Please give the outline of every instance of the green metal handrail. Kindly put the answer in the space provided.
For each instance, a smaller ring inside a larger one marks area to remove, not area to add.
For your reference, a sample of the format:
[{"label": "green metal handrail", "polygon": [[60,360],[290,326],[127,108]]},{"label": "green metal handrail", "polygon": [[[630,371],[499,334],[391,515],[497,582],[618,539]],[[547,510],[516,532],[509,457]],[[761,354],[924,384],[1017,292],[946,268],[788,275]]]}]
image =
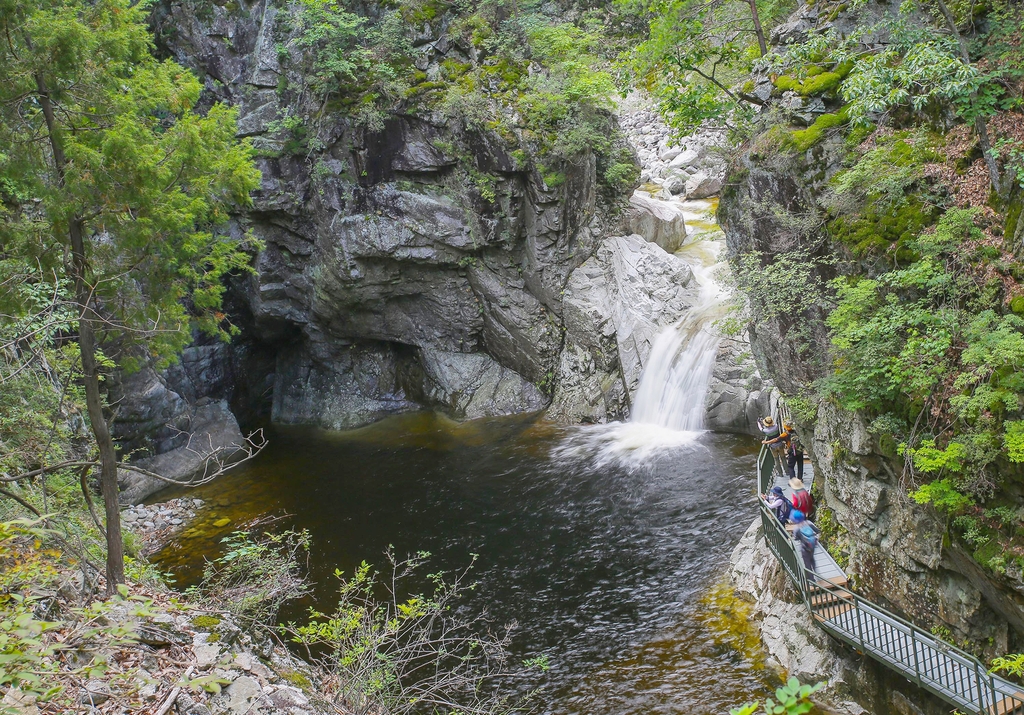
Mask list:
[{"label": "green metal handrail", "polygon": [[[794,541],[764,501],[759,497],[762,530],[766,543],[800,592],[812,618],[827,632],[900,673],[924,689],[977,715],[1016,715],[1024,712],[1024,694],[1017,685],[991,674],[977,658],[957,647],[922,631],[912,623],[892,613],[841,585],[820,580],[817,573],[806,573]],[[759,495],[767,492],[773,481],[774,457],[763,445],[757,461]]]}]

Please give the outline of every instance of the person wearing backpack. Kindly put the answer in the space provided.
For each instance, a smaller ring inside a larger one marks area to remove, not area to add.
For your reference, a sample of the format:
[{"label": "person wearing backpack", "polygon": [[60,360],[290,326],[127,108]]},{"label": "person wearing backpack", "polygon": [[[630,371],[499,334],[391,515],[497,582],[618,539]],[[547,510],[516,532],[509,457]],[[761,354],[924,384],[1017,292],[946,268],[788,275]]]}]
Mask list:
[{"label": "person wearing backpack", "polygon": [[800,553],[806,572],[806,576],[809,582],[813,582],[815,578],[814,561],[814,553],[817,546],[820,529],[806,519],[801,511],[794,509],[790,515],[790,520],[796,527],[792,535],[797,544],[797,548]]},{"label": "person wearing backpack", "polygon": [[789,480],[789,485],[793,492],[791,503],[794,509],[801,511],[808,519],[812,517],[814,510],[814,504],[813,499],[801,479],[797,477],[794,477]]},{"label": "person wearing backpack", "polygon": [[767,505],[775,514],[780,523],[785,526],[789,520],[792,506],[785,496],[781,487],[776,486],[768,493],[761,496],[765,500]]},{"label": "person wearing backpack", "polygon": [[791,479],[795,477],[802,481],[804,453],[799,437],[791,426],[787,426],[787,430],[790,434],[790,438],[786,453],[787,463],[787,476]]}]

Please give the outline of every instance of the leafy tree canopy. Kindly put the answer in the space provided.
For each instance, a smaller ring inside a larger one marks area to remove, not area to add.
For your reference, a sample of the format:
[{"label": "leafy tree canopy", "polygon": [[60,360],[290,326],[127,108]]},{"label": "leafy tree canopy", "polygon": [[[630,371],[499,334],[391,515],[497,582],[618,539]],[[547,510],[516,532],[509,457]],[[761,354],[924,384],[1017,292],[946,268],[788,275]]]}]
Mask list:
[{"label": "leafy tree canopy", "polygon": [[[201,87],[195,76],[173,62],[155,60],[144,5],[115,0],[97,2],[1,0],[0,11],[8,41],[0,45],[0,146],[7,147],[0,159],[0,183],[4,198],[0,237],[5,257],[19,256],[48,271],[63,273],[70,264],[68,234],[71,224],[79,221],[84,235],[89,288],[104,317],[100,332],[121,338],[143,337],[148,354],[166,359],[189,340],[191,324],[215,334],[230,331],[219,312],[224,274],[248,265],[245,241],[214,229],[227,220],[229,207],[245,203],[259,180],[247,145],[234,142],[236,110],[216,104],[203,115],[194,111]],[[49,125],[41,99],[45,95],[52,108],[53,122]],[[63,154],[63,166],[55,158],[52,140]]]}]

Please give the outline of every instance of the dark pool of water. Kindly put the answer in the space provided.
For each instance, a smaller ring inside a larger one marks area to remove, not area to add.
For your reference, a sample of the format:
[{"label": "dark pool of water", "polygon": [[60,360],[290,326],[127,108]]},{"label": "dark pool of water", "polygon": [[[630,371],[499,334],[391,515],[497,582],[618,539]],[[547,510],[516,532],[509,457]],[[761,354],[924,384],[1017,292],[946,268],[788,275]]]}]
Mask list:
[{"label": "dark pool of water", "polygon": [[[429,413],[394,418],[360,430],[336,434],[306,429],[275,429],[265,453],[225,478],[188,493],[208,501],[195,526],[157,556],[158,563],[185,582],[194,577],[204,558],[215,556],[221,537],[253,517],[271,513],[291,515],[281,524],[310,530],[312,537],[311,577],[319,585],[312,600],[330,609],[336,567],[350,573],[362,560],[380,564],[388,544],[400,555],[425,550],[432,553],[431,569],[456,570],[479,554],[474,573],[479,584],[464,607],[472,611],[486,610],[499,622],[519,622],[513,648],[518,659],[547,654],[551,667],[530,685],[542,685],[541,711],[554,714],[719,713],[767,693],[778,681],[761,666],[751,639],[728,596],[714,593],[734,546],[754,516],[751,440],[710,434],[645,458],[643,463],[622,463],[589,453],[594,435],[613,428],[562,428],[531,418],[506,418],[457,424]],[[567,444],[586,445],[571,458],[551,454]]]}]

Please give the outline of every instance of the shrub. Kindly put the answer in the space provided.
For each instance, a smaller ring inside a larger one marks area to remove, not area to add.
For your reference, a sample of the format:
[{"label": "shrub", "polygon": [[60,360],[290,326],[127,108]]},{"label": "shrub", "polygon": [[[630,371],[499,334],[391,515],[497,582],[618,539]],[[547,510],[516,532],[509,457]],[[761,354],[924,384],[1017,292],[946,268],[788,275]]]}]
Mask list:
[{"label": "shrub", "polygon": [[493,635],[482,616],[465,619],[458,614],[457,604],[464,592],[475,586],[467,581],[469,568],[449,579],[442,573],[426,575],[431,591],[405,596],[429,556],[425,551],[401,561],[388,550],[389,572],[380,578],[365,561],[349,579],[337,572],[340,592],[336,608],[329,615],[312,609],[310,621],[303,625],[290,624],[281,630],[317,656],[314,660],[323,699],[341,711],[362,715],[378,712],[399,715],[423,712],[457,712],[466,715],[490,715],[515,712],[524,702],[512,702],[500,686],[530,666],[547,667],[543,659],[532,659],[519,668],[510,665],[507,651],[513,626],[509,624]]},{"label": "shrub", "polygon": [[308,552],[310,537],[307,531],[286,531],[279,534],[260,533],[254,529],[249,531],[236,531],[221,540],[227,549],[223,555],[206,563],[202,583],[189,589],[187,595],[198,603],[204,603],[231,613],[241,627],[252,631],[274,626],[282,604],[306,594],[309,589],[304,577],[304,555]]}]

